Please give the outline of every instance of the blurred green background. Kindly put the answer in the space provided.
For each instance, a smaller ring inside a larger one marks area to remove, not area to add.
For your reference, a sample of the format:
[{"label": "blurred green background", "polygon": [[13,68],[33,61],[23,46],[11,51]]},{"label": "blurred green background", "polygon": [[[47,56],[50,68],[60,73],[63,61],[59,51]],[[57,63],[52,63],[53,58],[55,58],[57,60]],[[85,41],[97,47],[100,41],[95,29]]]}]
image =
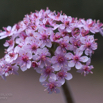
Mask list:
[{"label": "blurred green background", "polygon": [[[99,19],[102,23],[103,21],[103,0],[0,0],[0,29],[2,29],[2,27],[7,27],[8,25],[12,26],[16,23],[22,20],[25,14],[29,14],[31,12],[35,12],[35,10],[46,9],[47,6],[52,11],[56,10],[57,11],[62,11],[69,16],[88,19],[89,18],[90,18],[98,20]],[[19,71],[19,76],[9,76],[6,81],[0,79],[0,96],[1,98],[1,93],[4,94],[10,93],[13,94],[6,99],[0,99],[0,103],[48,103],[65,103],[63,95],[61,90],[61,94],[52,94],[50,95],[43,91],[44,88],[41,85],[38,80],[39,76],[35,71],[31,69],[23,73],[24,72]],[[94,71],[93,69],[94,74],[92,76],[91,74],[86,77],[81,76],[81,74],[76,73],[76,69],[72,69],[71,73],[72,73],[74,77],[69,83],[75,102],[76,103],[103,103],[103,79],[102,81],[103,75],[103,66],[102,68],[103,60],[103,38],[100,34],[96,34],[94,38],[98,38],[98,50],[96,50],[92,58],[92,63],[94,66]],[[3,46],[4,40],[0,40],[0,57],[4,56],[3,51],[4,53]]]}]

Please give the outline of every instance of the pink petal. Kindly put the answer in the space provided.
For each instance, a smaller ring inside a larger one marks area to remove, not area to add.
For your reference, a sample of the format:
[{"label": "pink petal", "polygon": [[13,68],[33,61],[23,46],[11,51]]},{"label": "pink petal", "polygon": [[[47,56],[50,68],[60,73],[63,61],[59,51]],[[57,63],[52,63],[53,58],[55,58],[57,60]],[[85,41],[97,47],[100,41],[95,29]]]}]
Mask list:
[{"label": "pink petal", "polygon": [[73,55],[72,53],[68,53],[64,56],[69,60],[72,59]]},{"label": "pink petal", "polygon": [[50,73],[50,78],[48,79],[51,79],[56,80],[56,76],[53,72],[51,75]]},{"label": "pink petal", "polygon": [[90,57],[89,59],[88,57],[88,62],[87,60],[86,65],[90,65],[91,61]]},{"label": "pink petal", "polygon": [[59,71],[61,68],[61,66],[60,65],[56,63],[56,64],[53,65],[52,67],[53,67],[55,71]]},{"label": "pink petal", "polygon": [[86,39],[85,37],[81,37],[80,39],[81,43],[85,44],[87,40]]},{"label": "pink petal", "polygon": [[27,67],[25,66],[19,68],[23,71],[26,71],[27,69]]},{"label": "pink petal", "polygon": [[86,56],[82,56],[81,58],[80,56],[80,61],[83,62],[87,62],[88,61],[88,57]]},{"label": "pink petal", "polygon": [[81,56],[83,53],[83,51],[79,49],[76,50],[76,55]]},{"label": "pink petal", "polygon": [[65,79],[63,78],[58,80],[62,85],[65,83]]},{"label": "pink petal", "polygon": [[60,24],[59,28],[63,30],[65,27],[64,25]]},{"label": "pink petal", "polygon": [[47,76],[41,75],[39,79],[40,82],[44,82],[46,80]]},{"label": "pink petal", "polygon": [[68,66],[70,67],[74,67],[75,65],[75,63],[72,59],[70,62],[69,60]]},{"label": "pink petal", "polygon": [[58,46],[55,51],[56,54],[60,54],[62,51],[61,47],[59,46]]},{"label": "pink petal", "polygon": [[91,43],[94,42],[94,35],[90,35],[92,36],[87,36],[87,40]]},{"label": "pink petal", "polygon": [[73,43],[74,40],[73,37],[70,37],[70,43]]},{"label": "pink petal", "polygon": [[96,50],[97,48],[97,44],[95,43],[94,42],[91,46],[92,50]]},{"label": "pink petal", "polygon": [[43,64],[45,63],[41,61],[37,64],[39,64],[40,68],[43,68],[45,64]]},{"label": "pink petal", "polygon": [[28,61],[27,66],[27,68],[30,68],[31,66],[31,61]]},{"label": "pink petal", "polygon": [[77,62],[75,66],[77,70],[78,69],[81,69],[83,65],[79,62]]},{"label": "pink petal", "polygon": [[36,55],[33,55],[33,60],[37,60],[36,61],[40,59],[40,56]]},{"label": "pink petal", "polygon": [[52,45],[51,41],[49,39],[46,44],[46,46],[50,48]]},{"label": "pink petal", "polygon": [[57,63],[57,59],[56,56],[54,56],[51,58],[51,62],[54,64]]},{"label": "pink petal", "polygon": [[86,49],[85,52],[86,55],[88,55],[92,54],[92,50],[88,49]]},{"label": "pink petal", "polygon": [[66,43],[70,42],[69,41],[69,38],[70,37],[66,36],[63,38]]},{"label": "pink petal", "polygon": [[81,45],[79,49],[83,51],[85,50],[85,45]]},{"label": "pink petal", "polygon": [[71,73],[67,73],[65,79],[69,80],[73,78],[72,74]]}]

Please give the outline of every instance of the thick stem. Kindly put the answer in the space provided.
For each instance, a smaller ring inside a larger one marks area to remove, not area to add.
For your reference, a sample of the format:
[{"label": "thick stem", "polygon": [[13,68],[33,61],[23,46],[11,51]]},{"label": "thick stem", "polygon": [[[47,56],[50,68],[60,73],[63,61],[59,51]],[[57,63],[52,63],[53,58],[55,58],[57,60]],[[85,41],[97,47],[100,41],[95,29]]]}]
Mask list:
[{"label": "thick stem", "polygon": [[72,97],[70,89],[66,81],[65,83],[62,87],[64,94],[64,98],[65,96],[66,103],[74,103],[73,97]]}]

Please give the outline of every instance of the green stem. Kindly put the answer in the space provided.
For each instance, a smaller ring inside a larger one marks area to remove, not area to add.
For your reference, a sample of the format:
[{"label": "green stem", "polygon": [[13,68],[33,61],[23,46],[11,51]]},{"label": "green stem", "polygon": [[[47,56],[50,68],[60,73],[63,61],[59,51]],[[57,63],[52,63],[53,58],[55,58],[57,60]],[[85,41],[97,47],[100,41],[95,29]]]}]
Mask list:
[{"label": "green stem", "polygon": [[66,81],[65,83],[62,87],[62,91],[63,90],[66,102],[67,103],[74,103],[73,97],[72,97],[69,86],[68,85]]}]

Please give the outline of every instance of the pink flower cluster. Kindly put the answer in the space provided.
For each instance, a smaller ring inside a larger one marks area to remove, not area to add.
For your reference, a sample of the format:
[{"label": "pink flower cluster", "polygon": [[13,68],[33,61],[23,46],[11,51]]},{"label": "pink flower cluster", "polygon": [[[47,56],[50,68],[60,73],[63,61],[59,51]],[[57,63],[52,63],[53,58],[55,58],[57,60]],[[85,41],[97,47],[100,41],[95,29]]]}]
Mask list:
[{"label": "pink flower cluster", "polygon": [[11,74],[17,74],[19,67],[22,71],[26,71],[28,69],[33,68],[35,69],[37,73],[41,74],[39,80],[49,93],[55,92],[58,93],[59,91],[57,87],[58,87],[62,86],[65,82],[65,80],[69,80],[73,77],[71,73],[68,72],[71,70],[71,67],[75,67],[79,73],[83,73],[85,75],[89,74],[87,73],[92,73],[93,66],[89,64],[91,63],[91,57],[94,52],[97,48],[96,38],[95,40],[93,35],[99,32],[103,35],[103,24],[98,21],[90,19],[84,20],[86,19],[80,19],[74,18],[65,14],[62,14],[62,12],[58,12],[58,13],[50,11],[48,8],[45,10],[36,11],[36,12],[29,15],[27,13],[23,19],[23,20],[16,24],[12,27],[10,26],[2,28],[5,30],[0,32],[0,39],[7,38],[8,38],[4,44],[6,48],[5,52],[5,56],[1,59],[0,60],[0,75],[3,79]]}]

